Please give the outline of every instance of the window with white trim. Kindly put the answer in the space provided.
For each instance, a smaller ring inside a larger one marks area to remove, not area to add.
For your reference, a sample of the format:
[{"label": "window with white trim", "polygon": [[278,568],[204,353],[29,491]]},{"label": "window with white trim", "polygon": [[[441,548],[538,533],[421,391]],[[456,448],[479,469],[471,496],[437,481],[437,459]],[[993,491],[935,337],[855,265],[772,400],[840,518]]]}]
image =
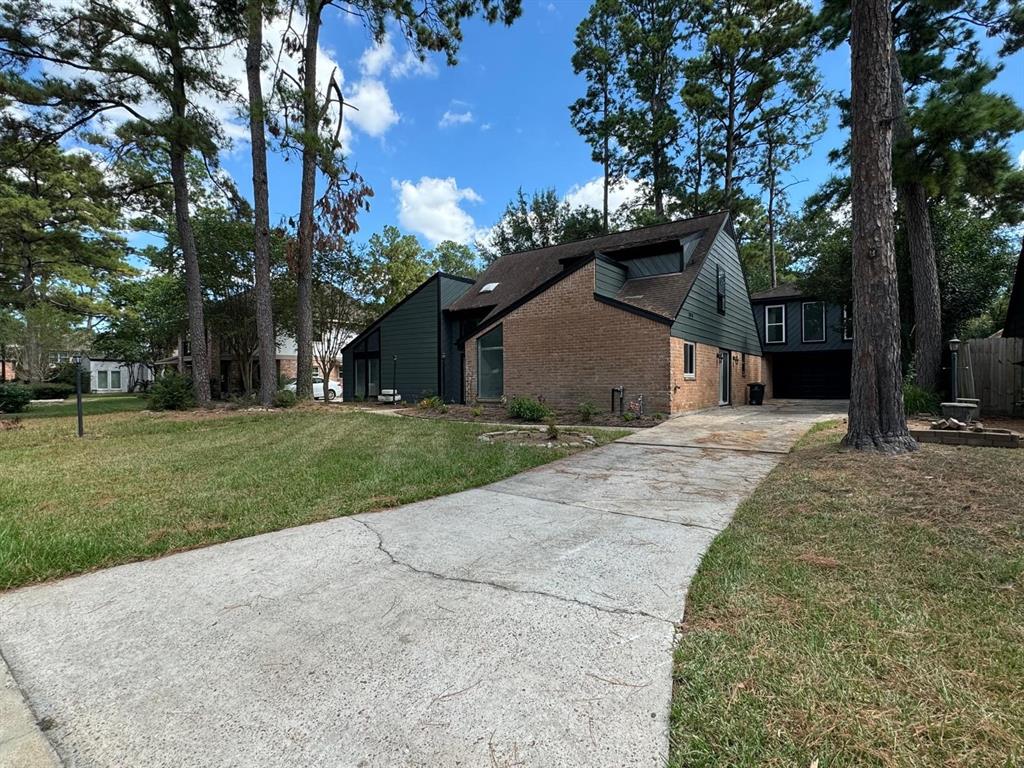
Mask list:
[{"label": "window with white trim", "polygon": [[852,340],[854,332],[852,312],[850,312],[848,305],[843,305],[843,339],[847,341]]},{"label": "window with white trim", "polygon": [[695,354],[696,350],[695,343],[691,342],[684,342],[683,347],[683,374],[685,379],[695,379]]},{"label": "window with white trim", "polygon": [[121,389],[121,370],[110,370],[110,389]]},{"label": "window with white trim", "polygon": [[807,343],[817,343],[826,341],[825,318],[825,303],[821,301],[802,302],[802,342]]},{"label": "window with white trim", "polygon": [[786,341],[786,336],[785,319],[786,309],[785,305],[770,305],[765,307],[765,340],[767,344],[784,344]]},{"label": "window with white trim", "polygon": [[108,372],[104,370],[97,372],[97,389],[108,389]]}]

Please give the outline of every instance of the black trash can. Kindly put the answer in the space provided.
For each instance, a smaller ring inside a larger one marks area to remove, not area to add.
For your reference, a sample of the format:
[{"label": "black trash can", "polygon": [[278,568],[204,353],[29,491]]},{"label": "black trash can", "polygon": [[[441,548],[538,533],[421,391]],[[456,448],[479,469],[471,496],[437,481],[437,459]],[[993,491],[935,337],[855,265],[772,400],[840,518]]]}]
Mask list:
[{"label": "black trash can", "polygon": [[765,385],[762,383],[750,383],[748,386],[748,404],[759,406],[763,404],[765,389]]}]

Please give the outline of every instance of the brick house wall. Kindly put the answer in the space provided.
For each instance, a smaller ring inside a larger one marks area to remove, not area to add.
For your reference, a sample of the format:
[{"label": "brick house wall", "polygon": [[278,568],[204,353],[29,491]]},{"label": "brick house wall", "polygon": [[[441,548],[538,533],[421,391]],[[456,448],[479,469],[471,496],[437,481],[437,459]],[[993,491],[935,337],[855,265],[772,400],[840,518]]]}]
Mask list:
[{"label": "brick house wall", "polygon": [[[718,348],[700,343],[696,343],[695,378],[686,378],[683,373],[683,359],[684,339],[672,337],[671,341],[672,357],[672,413],[676,413],[713,407],[719,405],[719,385]],[[762,357],[753,355],[744,355],[737,351],[730,354],[731,376],[731,396],[733,405],[745,405],[747,400],[747,384],[763,381]]]},{"label": "brick house wall", "polygon": [[[609,407],[612,387],[624,386],[627,400],[633,400],[642,393],[647,413],[670,412],[670,339],[668,326],[594,300],[595,264],[591,262],[502,318],[504,355],[504,395],[510,399],[517,396],[539,397],[552,406],[575,407],[586,400],[603,409]],[[492,323],[466,341],[465,390],[468,403],[476,400],[477,337],[497,326]]]}]

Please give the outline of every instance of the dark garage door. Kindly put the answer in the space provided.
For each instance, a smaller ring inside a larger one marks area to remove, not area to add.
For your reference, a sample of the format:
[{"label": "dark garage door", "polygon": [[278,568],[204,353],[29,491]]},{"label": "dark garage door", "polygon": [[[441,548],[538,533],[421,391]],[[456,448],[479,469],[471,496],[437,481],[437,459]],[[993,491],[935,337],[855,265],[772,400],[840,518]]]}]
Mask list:
[{"label": "dark garage door", "polygon": [[774,355],[772,362],[773,392],[775,398],[840,399],[847,399],[850,393],[851,352],[843,351],[803,352]]}]

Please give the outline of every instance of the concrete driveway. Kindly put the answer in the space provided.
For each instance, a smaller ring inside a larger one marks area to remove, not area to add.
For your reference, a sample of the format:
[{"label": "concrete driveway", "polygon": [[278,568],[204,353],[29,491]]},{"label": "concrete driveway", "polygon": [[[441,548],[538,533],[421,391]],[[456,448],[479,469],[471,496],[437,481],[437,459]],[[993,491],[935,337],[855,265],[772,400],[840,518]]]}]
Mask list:
[{"label": "concrete driveway", "polygon": [[673,644],[688,585],[704,551],[741,502],[813,421],[845,413],[845,403],[776,403],[760,408],[728,408],[682,417],[600,449],[562,460],[489,486],[388,511],[309,525],[0,595],[0,651],[61,758],[70,766],[660,766],[666,758]]}]

